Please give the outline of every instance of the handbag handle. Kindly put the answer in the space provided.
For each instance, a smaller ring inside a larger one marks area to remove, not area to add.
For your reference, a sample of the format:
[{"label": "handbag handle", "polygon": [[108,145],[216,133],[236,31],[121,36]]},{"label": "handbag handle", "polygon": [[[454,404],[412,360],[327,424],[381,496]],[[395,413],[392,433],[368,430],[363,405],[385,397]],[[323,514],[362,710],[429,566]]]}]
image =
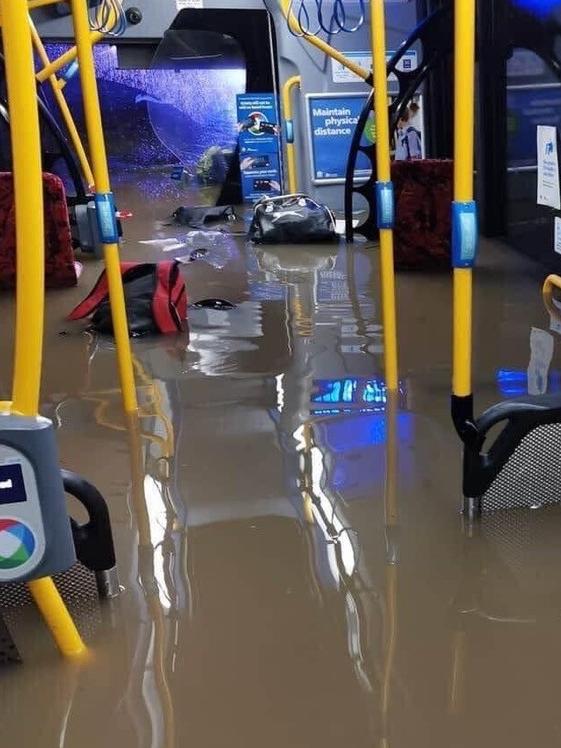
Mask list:
[{"label": "handbag handle", "polygon": [[264,197],[254,206],[256,207],[270,203],[276,203],[290,199],[303,198],[316,207],[321,209],[326,208],[333,217],[332,211],[326,206],[319,203],[309,196],[303,193],[292,193],[274,197]]}]

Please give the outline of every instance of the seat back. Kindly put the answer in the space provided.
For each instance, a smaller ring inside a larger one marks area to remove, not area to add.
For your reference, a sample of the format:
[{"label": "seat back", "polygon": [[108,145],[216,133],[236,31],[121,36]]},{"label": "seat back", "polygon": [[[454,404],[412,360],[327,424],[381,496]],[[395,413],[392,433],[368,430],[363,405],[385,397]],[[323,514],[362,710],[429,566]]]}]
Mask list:
[{"label": "seat back", "polygon": [[[45,283],[48,288],[69,287],[77,285],[77,277],[69,216],[64,186],[60,178],[52,174],[45,173],[43,177],[44,187],[45,229]],[[0,172],[0,289],[14,288],[16,279],[16,239],[14,193],[12,173]]]}]

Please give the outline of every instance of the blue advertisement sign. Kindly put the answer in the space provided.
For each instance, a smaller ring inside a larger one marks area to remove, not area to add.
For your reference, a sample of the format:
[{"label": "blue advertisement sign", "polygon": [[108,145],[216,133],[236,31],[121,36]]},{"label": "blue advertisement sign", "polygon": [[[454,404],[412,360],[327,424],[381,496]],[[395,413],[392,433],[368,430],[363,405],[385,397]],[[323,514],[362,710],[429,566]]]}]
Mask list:
[{"label": "blue advertisement sign", "polygon": [[[308,95],[308,107],[311,142],[312,176],[315,183],[339,183],[345,180],[348,159],[353,136],[361,114],[367,100],[367,95],[335,94],[333,95]],[[359,153],[355,175],[358,178],[368,178],[371,172],[370,162],[365,154]],[[366,143],[373,143],[375,139],[375,130],[372,119],[370,126],[366,128]]]},{"label": "blue advertisement sign", "polygon": [[242,191],[245,200],[254,201],[264,196],[271,196],[280,195],[282,191],[280,172],[280,162],[278,153],[268,154],[241,154],[240,164],[242,179]]},{"label": "blue advertisement sign", "polygon": [[508,162],[510,167],[520,167],[537,166],[537,156],[536,128],[541,125],[550,125],[561,129],[561,86],[548,86],[541,88],[512,88],[508,90]]},{"label": "blue advertisement sign", "polygon": [[242,177],[242,188],[244,200],[253,202],[264,196],[272,196],[281,194],[282,190],[280,147],[280,126],[276,96],[272,94],[252,94],[237,95],[237,106],[240,158],[240,166]]}]

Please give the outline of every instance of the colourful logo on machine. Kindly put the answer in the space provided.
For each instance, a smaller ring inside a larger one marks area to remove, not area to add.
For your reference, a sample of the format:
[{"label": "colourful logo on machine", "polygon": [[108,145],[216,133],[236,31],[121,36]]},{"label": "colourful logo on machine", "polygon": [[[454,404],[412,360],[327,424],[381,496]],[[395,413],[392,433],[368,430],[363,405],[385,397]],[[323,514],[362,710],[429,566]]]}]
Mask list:
[{"label": "colourful logo on machine", "polygon": [[32,556],[35,550],[36,544],[34,535],[28,526],[19,521],[11,519],[0,519],[0,570],[15,569],[25,564]]}]

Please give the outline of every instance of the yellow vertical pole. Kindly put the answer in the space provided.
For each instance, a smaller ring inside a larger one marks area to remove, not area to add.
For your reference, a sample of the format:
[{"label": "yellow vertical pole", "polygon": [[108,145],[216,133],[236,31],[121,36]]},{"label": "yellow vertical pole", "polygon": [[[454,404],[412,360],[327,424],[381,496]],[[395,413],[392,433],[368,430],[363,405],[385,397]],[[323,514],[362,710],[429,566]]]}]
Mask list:
[{"label": "yellow vertical pole", "polygon": [[[371,0],[371,33],[373,50],[374,100],[376,127],[376,152],[378,179],[377,183],[379,215],[381,263],[382,295],[385,348],[385,368],[386,384],[389,392],[398,390],[398,368],[396,302],[393,231],[393,194],[391,178],[390,131],[389,125],[385,17],[384,0]],[[381,203],[386,200],[385,212]],[[387,215],[382,217],[384,211]]]},{"label": "yellow vertical pole", "polygon": [[464,202],[472,200],[474,193],[474,131],[475,109],[474,103],[475,89],[475,0],[456,0],[455,19],[455,45],[456,55],[454,100],[455,110],[455,157],[454,180],[455,199]]},{"label": "yellow vertical pole", "polygon": [[477,228],[473,220],[475,216],[474,193],[474,136],[475,114],[474,100],[475,92],[475,29],[476,9],[475,0],[456,0],[455,15],[455,46],[456,52],[454,105],[455,103],[455,163],[454,184],[455,218],[454,286],[454,346],[453,369],[453,394],[458,397],[469,397],[472,393],[472,318],[473,310],[472,269],[475,258]]},{"label": "yellow vertical pole", "polygon": [[[12,139],[12,153],[16,215],[17,275],[16,326],[13,395],[13,410],[23,415],[34,416],[38,413],[41,378],[44,314],[44,218],[40,135],[34,77],[31,41],[27,24],[27,7],[24,1],[2,0],[2,35],[4,47]],[[25,24],[22,24],[22,11]]]},{"label": "yellow vertical pole", "polygon": [[125,410],[129,413],[137,411],[138,406],[135,386],[132,354],[128,328],[125,300],[120,265],[120,256],[115,221],[113,198],[111,190],[103,128],[93,55],[92,40],[90,32],[87,3],[82,0],[71,0],[71,5],[82,88],[83,103],[96,191],[97,211],[102,223],[100,232],[103,240],[105,231],[109,229],[104,246],[105,262],[111,303],[113,326],[116,343],[118,363]]},{"label": "yellow vertical pole", "polygon": [[[27,3],[23,0],[0,0],[0,10],[2,17],[2,34],[10,116],[16,221],[17,269],[16,334],[12,409],[14,413],[32,417],[38,414],[41,379],[44,315],[44,230],[43,185],[39,123],[31,37],[28,24]],[[72,619],[53,582],[49,577],[31,582],[28,587],[62,653],[67,656],[78,655],[86,650]]]},{"label": "yellow vertical pole", "polygon": [[86,647],[52,579],[47,577],[29,582],[28,586],[36,604],[49,628],[54,639],[63,655],[70,657],[82,655],[86,652]]},{"label": "yellow vertical pole", "polygon": [[288,185],[290,194],[298,193],[298,176],[296,158],[294,125],[292,99],[292,89],[301,85],[301,76],[293,76],[285,82],[282,91],[283,101],[284,119],[291,132],[287,132],[286,141],[287,167]]}]

